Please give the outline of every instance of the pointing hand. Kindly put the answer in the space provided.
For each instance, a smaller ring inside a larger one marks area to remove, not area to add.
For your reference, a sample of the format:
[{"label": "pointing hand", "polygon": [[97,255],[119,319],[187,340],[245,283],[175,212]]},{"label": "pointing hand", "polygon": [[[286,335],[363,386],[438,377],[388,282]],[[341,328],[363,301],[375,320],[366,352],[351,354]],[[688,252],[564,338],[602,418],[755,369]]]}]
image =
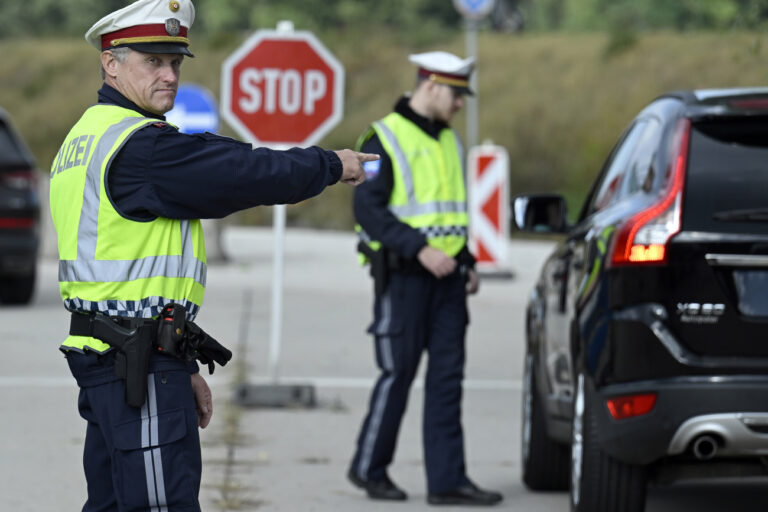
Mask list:
[{"label": "pointing hand", "polygon": [[365,181],[365,172],[363,168],[363,162],[379,160],[380,156],[376,154],[362,153],[346,149],[335,152],[341,161],[343,166],[342,175],[340,179],[341,182],[355,187]]}]

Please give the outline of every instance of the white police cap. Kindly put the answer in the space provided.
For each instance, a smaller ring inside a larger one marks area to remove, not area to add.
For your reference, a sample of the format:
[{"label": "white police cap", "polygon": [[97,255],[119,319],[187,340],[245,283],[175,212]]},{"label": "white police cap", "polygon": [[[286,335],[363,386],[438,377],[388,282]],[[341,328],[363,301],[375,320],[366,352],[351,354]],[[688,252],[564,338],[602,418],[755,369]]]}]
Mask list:
[{"label": "white police cap", "polygon": [[85,35],[87,41],[101,51],[112,48],[126,46],[143,53],[176,53],[193,56],[189,49],[188,31],[194,21],[195,10],[191,0],[140,0],[107,15],[93,25]]},{"label": "white police cap", "polygon": [[469,87],[469,79],[475,64],[475,59],[472,57],[463,59],[453,54],[442,51],[434,51],[423,53],[410,55],[408,60],[419,67],[418,72],[419,76],[433,81],[439,83],[451,86],[466,94],[474,94]]}]

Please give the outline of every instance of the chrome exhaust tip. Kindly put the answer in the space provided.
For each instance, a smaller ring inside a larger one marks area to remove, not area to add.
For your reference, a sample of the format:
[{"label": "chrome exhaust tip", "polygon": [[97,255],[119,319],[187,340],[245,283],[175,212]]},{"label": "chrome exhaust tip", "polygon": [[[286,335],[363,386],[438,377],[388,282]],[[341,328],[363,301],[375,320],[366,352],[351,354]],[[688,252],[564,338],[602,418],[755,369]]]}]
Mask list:
[{"label": "chrome exhaust tip", "polygon": [[710,460],[715,457],[720,446],[720,444],[717,438],[708,434],[702,434],[695,439],[692,443],[692,451],[694,455],[698,460],[703,461]]}]

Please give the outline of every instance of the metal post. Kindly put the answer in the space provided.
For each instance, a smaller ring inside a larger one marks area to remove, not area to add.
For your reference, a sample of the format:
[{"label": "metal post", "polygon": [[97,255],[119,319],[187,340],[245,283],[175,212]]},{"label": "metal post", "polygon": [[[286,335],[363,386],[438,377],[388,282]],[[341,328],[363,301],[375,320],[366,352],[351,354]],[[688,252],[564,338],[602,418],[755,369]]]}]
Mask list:
[{"label": "metal post", "polygon": [[[286,222],[286,205],[274,205],[273,210],[273,228],[274,240],[272,298],[268,363],[268,376],[272,384],[277,384],[282,337],[283,305],[284,250]],[[291,20],[282,20],[277,23],[276,31],[282,34],[291,34],[294,30],[294,26]],[[276,147],[273,149],[288,149],[281,147]]]},{"label": "metal post", "polygon": [[[475,92],[475,96],[467,96],[466,101],[466,129],[467,147],[472,148],[478,144],[478,103],[479,99],[478,82],[478,70],[476,65],[475,71],[470,78],[470,88]],[[478,43],[478,30],[479,20],[471,19],[466,19],[466,58],[474,57],[477,63]]]},{"label": "metal post", "polygon": [[[234,402],[242,406],[271,407],[314,407],[316,402],[314,385],[308,384],[279,384],[279,364],[281,348],[283,316],[283,282],[284,272],[286,217],[286,205],[273,206],[273,229],[274,239],[272,301],[268,363],[268,384],[253,384],[243,383],[236,388]],[[278,21],[277,31],[282,34],[289,35],[295,30],[292,21]],[[280,150],[289,149],[290,145],[273,145],[271,149]]]},{"label": "metal post", "polygon": [[[279,365],[282,337],[283,311],[283,284],[285,251],[286,205],[274,205],[273,210],[273,228],[274,242],[272,296],[272,301],[268,363],[268,378],[266,383],[243,383],[236,387],[234,400],[238,405],[252,407],[304,407],[311,408],[316,406],[316,395],[314,385],[307,383],[293,383],[283,384],[279,383]],[[272,149],[288,149],[285,147],[277,146]]]},{"label": "metal post", "polygon": [[271,383],[277,384],[278,379],[278,370],[282,335],[283,283],[285,227],[286,223],[286,205],[274,205],[273,210],[273,228],[274,240],[272,302],[268,364],[268,372]]}]

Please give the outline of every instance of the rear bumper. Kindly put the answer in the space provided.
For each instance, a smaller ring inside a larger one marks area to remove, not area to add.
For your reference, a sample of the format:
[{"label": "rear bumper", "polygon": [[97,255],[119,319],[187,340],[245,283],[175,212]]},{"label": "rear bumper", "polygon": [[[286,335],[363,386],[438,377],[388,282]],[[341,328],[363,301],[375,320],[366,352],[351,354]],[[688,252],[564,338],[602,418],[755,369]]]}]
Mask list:
[{"label": "rear bumper", "polygon": [[713,457],[717,455],[732,457],[763,455],[768,455],[768,413],[727,413],[703,415],[689,419],[678,428],[669,446],[669,454],[674,455],[682,454],[699,439],[704,436],[708,436],[717,443],[717,451],[713,453]]},{"label": "rear bumper", "polygon": [[[716,457],[768,455],[768,376],[729,376],[724,377],[689,377],[613,385],[590,391],[598,402],[598,420],[601,446],[605,452],[618,459],[631,464],[648,464],[668,456],[680,455],[691,449],[691,443],[703,433],[710,434],[723,443],[717,452]],[[657,392],[657,401],[652,411],[646,415],[623,420],[613,420],[605,403],[608,398],[646,392]]]}]

